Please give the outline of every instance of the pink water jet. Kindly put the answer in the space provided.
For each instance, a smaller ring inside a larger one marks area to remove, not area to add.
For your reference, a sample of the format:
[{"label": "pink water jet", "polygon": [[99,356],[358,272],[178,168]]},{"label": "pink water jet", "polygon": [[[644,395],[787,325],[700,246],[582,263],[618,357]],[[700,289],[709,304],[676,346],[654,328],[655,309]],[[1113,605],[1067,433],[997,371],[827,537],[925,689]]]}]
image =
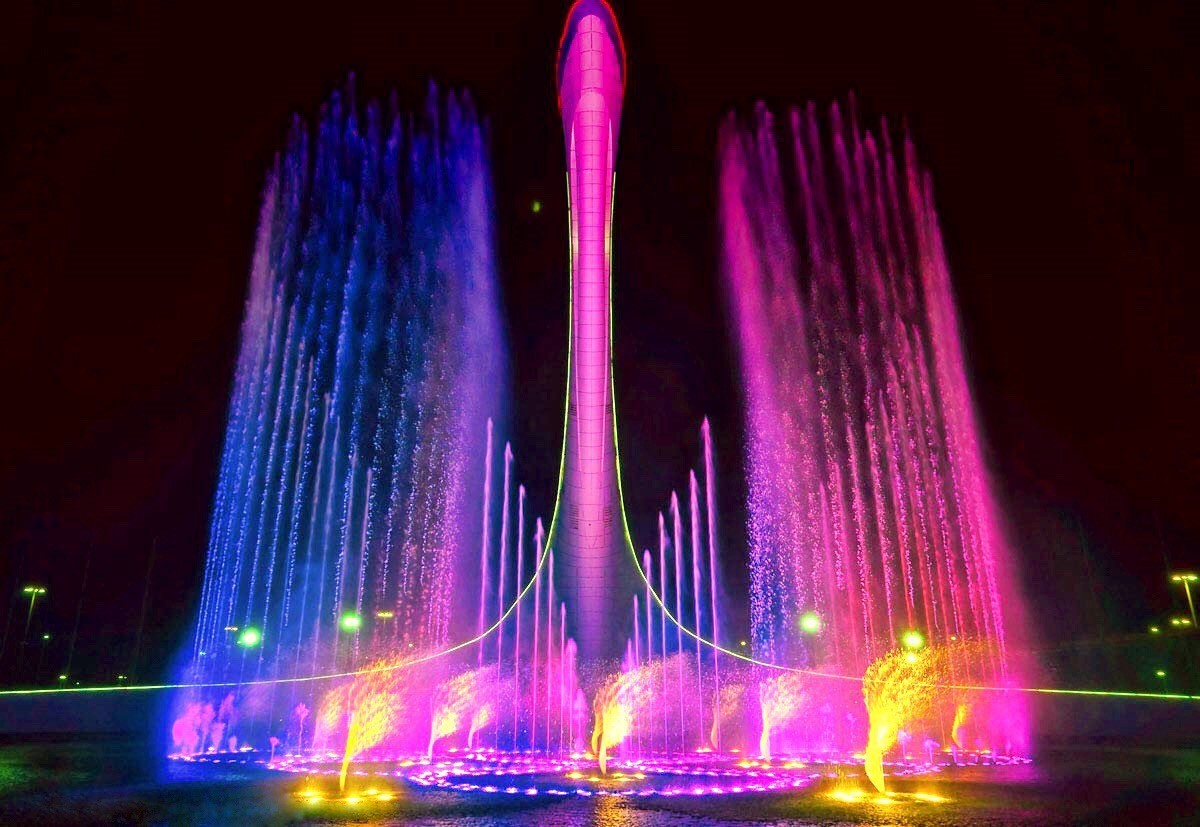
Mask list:
[{"label": "pink water jet", "polygon": [[[1019,648],[1025,639],[1024,612],[1010,567],[1013,554],[1003,535],[982,454],[929,177],[906,138],[899,170],[885,124],[880,142],[833,106],[826,133],[812,105],[779,121],[762,105],[746,123],[730,118],[721,131],[720,200],[724,274],[744,385],[753,643],[756,656],[777,663],[824,666],[847,676],[859,676],[912,629],[938,645],[970,641],[948,665],[947,679],[954,683],[1007,687],[1023,672]],[[1028,716],[1018,699],[1004,704],[1003,740],[1027,743]],[[810,611],[821,618],[821,634],[807,634],[796,621]]]}]

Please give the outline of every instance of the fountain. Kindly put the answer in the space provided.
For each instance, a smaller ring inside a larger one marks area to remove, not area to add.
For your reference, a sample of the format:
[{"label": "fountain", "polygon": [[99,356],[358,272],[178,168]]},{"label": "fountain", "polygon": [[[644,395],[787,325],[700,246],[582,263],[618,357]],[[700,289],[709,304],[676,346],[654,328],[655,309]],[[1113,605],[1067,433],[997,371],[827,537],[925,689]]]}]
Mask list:
[{"label": "fountain", "polygon": [[655,538],[635,547],[624,515],[611,366],[611,190],[626,66],[614,15],[601,0],[580,0],[571,10],[558,61],[571,199],[572,333],[561,472],[547,532],[501,424],[501,326],[491,241],[490,183],[481,129],[467,96],[433,92],[417,118],[354,103],[353,87],[327,104],[313,138],[297,123],[266,184],[212,520],[203,592],[172,735],[180,759],[261,762],[275,770],[337,777],[340,796],[358,798],[357,777],[400,779],[410,786],[511,795],[702,795],[800,789],[859,766],[882,795],[885,773],[931,772],[960,754],[1021,761],[1029,743],[1026,709],[1011,689],[1022,673],[1023,620],[984,467],[928,178],[906,140],[900,170],[885,125],[878,140],[834,107],[825,134],[812,106],[779,122],[762,106],[745,122],[731,117],[719,135],[722,267],[745,389],[750,641],[725,628],[713,430],[705,419],[693,436],[699,461],[663,499]]}]

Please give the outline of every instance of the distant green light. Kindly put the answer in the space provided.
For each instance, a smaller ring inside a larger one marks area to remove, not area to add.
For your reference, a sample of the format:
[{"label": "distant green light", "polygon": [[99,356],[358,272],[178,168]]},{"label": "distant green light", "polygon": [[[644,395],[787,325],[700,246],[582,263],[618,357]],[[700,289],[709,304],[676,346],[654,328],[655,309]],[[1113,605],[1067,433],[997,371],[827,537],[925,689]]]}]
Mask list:
[{"label": "distant green light", "polygon": [[262,640],[262,633],[256,628],[252,627],[248,627],[242,631],[238,638],[238,645],[247,648],[258,646]]},{"label": "distant green light", "polygon": [[1156,625],[1149,626],[1149,632],[1152,634],[1157,634],[1161,633],[1160,627]]},{"label": "distant green light", "polygon": [[805,633],[811,635],[819,633],[822,628],[822,623],[819,615],[815,612],[810,611],[804,613],[801,617],[799,623],[801,630]]},{"label": "distant green light", "polygon": [[47,633],[42,635],[42,639],[45,641],[51,639],[51,635]]},{"label": "distant green light", "polygon": [[68,677],[66,674],[61,674],[59,675],[58,676],[58,680],[61,681],[66,681]]},{"label": "distant green light", "polygon": [[532,213],[536,214],[540,213],[542,208],[542,204],[540,200],[534,199],[531,204],[531,209]]},{"label": "distant green light", "polygon": [[30,585],[23,588],[23,594],[38,595],[45,594],[47,590],[43,587]]},{"label": "distant green light", "polygon": [[901,642],[904,647],[913,650],[923,648],[926,642],[923,634],[916,630],[909,630],[902,635]]},{"label": "distant green light", "polygon": [[1160,669],[1155,671],[1155,676],[1161,678],[1165,678],[1166,674],[1165,670]]},{"label": "distant green light", "polygon": [[358,631],[362,625],[362,618],[359,614],[352,612],[347,612],[340,617],[339,624],[344,631],[351,632]]}]

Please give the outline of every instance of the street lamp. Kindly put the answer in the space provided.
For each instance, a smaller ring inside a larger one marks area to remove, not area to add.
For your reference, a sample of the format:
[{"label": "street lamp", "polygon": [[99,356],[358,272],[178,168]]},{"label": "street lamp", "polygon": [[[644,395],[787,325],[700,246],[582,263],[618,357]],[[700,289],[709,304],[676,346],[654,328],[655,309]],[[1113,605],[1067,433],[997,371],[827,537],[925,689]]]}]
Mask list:
[{"label": "street lamp", "polygon": [[1196,610],[1190,590],[1192,584],[1200,582],[1200,576],[1193,572],[1174,572],[1169,575],[1171,581],[1182,585],[1185,592],[1193,627],[1198,625]]},{"label": "street lamp", "polygon": [[28,636],[33,612],[36,599],[40,596],[44,595],[48,592],[45,587],[34,585],[28,585],[22,589],[23,594],[28,595],[30,600],[30,605],[24,634],[23,645],[28,642]]}]

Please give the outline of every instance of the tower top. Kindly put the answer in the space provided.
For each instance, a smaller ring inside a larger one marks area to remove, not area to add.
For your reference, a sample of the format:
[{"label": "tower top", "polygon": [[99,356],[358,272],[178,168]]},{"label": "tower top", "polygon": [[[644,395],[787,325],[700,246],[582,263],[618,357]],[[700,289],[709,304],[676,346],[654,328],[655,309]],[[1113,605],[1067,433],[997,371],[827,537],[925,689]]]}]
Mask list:
[{"label": "tower top", "polygon": [[564,68],[566,61],[577,36],[581,33],[579,23],[590,16],[598,17],[607,32],[609,39],[616,50],[622,90],[626,80],[626,55],[622,36],[614,14],[606,0],[576,0],[568,14],[559,46],[556,67],[556,83],[560,97],[559,101],[561,110],[562,100],[561,98]]}]

